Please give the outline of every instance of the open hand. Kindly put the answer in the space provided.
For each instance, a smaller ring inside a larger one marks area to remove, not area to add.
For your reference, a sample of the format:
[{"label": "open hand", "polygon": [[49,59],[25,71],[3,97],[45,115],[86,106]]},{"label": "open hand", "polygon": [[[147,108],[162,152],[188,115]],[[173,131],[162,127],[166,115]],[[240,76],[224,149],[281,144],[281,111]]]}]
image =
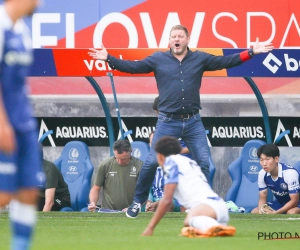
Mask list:
[{"label": "open hand", "polygon": [[271,51],[274,47],[272,44],[272,43],[267,44],[259,43],[259,39],[257,36],[256,41],[255,45],[254,43],[253,50],[254,54],[266,53]]},{"label": "open hand", "polygon": [[88,52],[88,53],[92,58],[104,61],[108,60],[107,59],[108,53],[105,47],[102,45],[100,50],[98,49],[99,50],[92,48],[88,49],[92,52]]}]

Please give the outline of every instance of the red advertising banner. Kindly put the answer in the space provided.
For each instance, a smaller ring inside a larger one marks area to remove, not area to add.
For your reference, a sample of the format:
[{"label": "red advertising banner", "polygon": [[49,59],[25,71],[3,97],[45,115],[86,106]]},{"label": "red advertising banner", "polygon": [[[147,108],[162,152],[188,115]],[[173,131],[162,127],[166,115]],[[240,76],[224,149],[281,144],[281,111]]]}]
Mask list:
[{"label": "red advertising banner", "polygon": [[[250,1],[232,0],[219,0],[209,1],[189,0],[188,2],[163,0],[134,1],[129,0],[121,6],[115,6],[106,1],[100,1],[100,6],[89,6],[82,1],[82,7],[88,8],[91,16],[98,16],[98,19],[94,18],[90,24],[79,30],[76,25],[84,21],[80,19],[80,3],[76,8],[60,14],[61,20],[66,15],[66,22],[64,31],[65,37],[58,39],[55,46],[53,42],[53,35],[49,38],[48,47],[71,48],[77,48],[100,47],[101,43],[110,48],[164,48],[168,46],[169,33],[172,25],[181,24],[187,27],[191,34],[190,48],[248,48],[255,42],[257,36],[264,42],[272,42],[276,48],[300,47],[300,15],[299,0],[254,0]],[[35,44],[47,46],[47,36],[43,36],[43,25],[38,23],[33,25]],[[50,23],[58,22],[58,20],[50,20],[56,15],[43,17],[41,12],[41,17],[34,20],[46,19]]]},{"label": "red advertising banner", "polygon": [[[94,59],[88,55],[89,49],[52,49],[53,54],[57,73],[57,76],[106,76],[108,72],[112,72],[116,76],[132,76],[134,75],[128,73],[124,73],[116,70],[112,70],[107,63],[99,60]],[[148,56],[157,51],[165,51],[168,49],[109,49],[109,52],[111,55],[121,59],[128,60],[140,60]],[[204,76],[227,76],[226,70],[218,70],[220,71],[205,72]],[[200,49],[203,51],[216,55],[223,55],[222,49]],[[149,74],[136,74],[133,76],[149,76],[153,76],[153,72]],[[46,62],[48,60],[45,60],[45,67],[48,66]]]}]

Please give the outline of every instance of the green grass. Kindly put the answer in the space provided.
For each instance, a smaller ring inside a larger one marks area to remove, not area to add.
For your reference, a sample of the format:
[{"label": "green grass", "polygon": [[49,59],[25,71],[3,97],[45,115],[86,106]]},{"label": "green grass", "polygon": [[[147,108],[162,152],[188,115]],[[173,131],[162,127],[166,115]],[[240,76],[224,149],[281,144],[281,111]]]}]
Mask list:
[{"label": "green grass", "polygon": [[[185,215],[184,213],[168,213],[155,229],[154,236],[150,237],[144,237],[140,236],[153,214],[151,213],[141,213],[137,219],[127,219],[124,214],[84,213],[65,213],[59,212],[41,213],[38,214],[38,222],[33,243],[32,249],[41,250],[66,250],[70,249],[74,250],[81,249],[85,250],[94,249],[100,249],[107,250],[114,249],[119,250],[128,249],[133,250],[137,249],[142,250],[181,249],[188,250],[193,249],[216,250],[234,250],[270,249],[274,250],[279,249],[300,250],[300,239],[280,240],[258,240],[258,232],[280,232],[296,234],[300,235],[300,215],[263,215],[241,214],[231,214],[231,218],[230,225],[237,227],[237,234],[233,237],[224,237],[201,239],[191,239],[179,236]],[[0,215],[0,249],[9,249],[10,233],[8,229],[9,224],[7,212]]]}]

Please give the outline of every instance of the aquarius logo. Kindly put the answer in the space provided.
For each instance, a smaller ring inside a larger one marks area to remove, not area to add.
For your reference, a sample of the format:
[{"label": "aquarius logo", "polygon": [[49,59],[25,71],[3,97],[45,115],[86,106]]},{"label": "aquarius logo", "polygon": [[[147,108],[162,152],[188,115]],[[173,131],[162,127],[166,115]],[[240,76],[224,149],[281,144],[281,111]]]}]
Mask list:
[{"label": "aquarius logo", "polygon": [[42,142],[47,136],[50,142],[52,147],[56,147],[56,146],[52,137],[51,134],[53,134],[53,130],[49,130],[46,125],[44,121],[45,120],[41,120],[41,122],[39,134],[39,142]]},{"label": "aquarius logo", "polygon": [[[124,134],[122,131],[124,138],[127,137],[129,142],[131,142],[129,143],[133,142],[133,140],[131,136],[132,132],[132,130],[128,130],[126,125],[125,124],[123,120],[121,120],[122,128],[124,132]],[[119,131],[118,138],[119,140],[121,137],[121,131]]]},{"label": "aquarius logo", "polygon": [[285,138],[287,143],[289,147],[292,147],[293,146],[290,139],[288,135],[290,134],[290,130],[286,130],[282,123],[280,119],[279,118],[277,128],[274,141],[274,144],[277,144],[283,137]]},{"label": "aquarius logo", "polygon": [[73,161],[77,160],[77,159],[79,155],[79,153],[77,149],[75,148],[71,148],[69,152],[69,159],[73,160]]}]

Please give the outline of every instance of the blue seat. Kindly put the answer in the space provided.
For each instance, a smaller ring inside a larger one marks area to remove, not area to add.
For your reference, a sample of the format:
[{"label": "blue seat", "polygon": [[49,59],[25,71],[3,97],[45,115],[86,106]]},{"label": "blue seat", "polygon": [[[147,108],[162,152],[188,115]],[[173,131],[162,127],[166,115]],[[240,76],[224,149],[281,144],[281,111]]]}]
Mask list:
[{"label": "blue seat", "polygon": [[87,204],[89,201],[89,194],[91,186],[91,181],[94,168],[90,158],[88,146],[84,143],[80,141],[71,141],[66,144],[63,149],[61,155],[54,163],[58,168],[61,172],[63,176],[65,181],[68,185],[69,190],[71,199],[71,207],[64,208],[60,211],[80,211],[86,208]]},{"label": "blue seat", "polygon": [[300,161],[296,162],[293,166],[298,172],[300,175]]},{"label": "blue seat", "polygon": [[131,155],[139,159],[144,162],[145,162],[146,159],[150,151],[150,147],[148,143],[141,141],[135,141],[131,142],[132,151]]},{"label": "blue seat", "polygon": [[[257,156],[257,149],[266,143],[260,140],[249,140],[244,146],[239,157],[233,162],[229,165],[228,170],[230,176],[232,180],[232,184],[226,195],[225,200],[228,201],[233,201],[237,206],[245,208],[246,212],[249,212],[258,205],[259,194],[258,185],[258,173],[262,168],[260,164],[259,159]],[[268,201],[273,200],[273,196],[271,192],[268,192]]]}]

